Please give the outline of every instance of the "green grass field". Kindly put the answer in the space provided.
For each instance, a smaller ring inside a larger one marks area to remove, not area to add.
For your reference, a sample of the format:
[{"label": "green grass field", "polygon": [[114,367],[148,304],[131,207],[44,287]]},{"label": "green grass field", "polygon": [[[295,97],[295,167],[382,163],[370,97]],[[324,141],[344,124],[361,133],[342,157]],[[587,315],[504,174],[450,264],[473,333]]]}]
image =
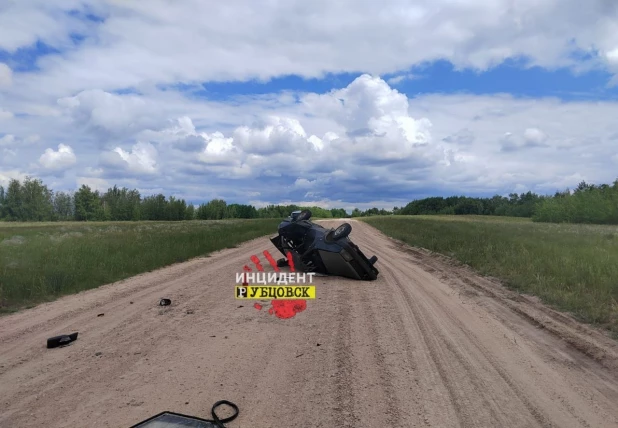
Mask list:
[{"label": "green grass field", "polygon": [[508,286],[521,292],[538,296],[545,302],[558,309],[571,313],[582,321],[600,325],[610,330],[614,337],[618,338],[618,226],[575,225],[534,223],[528,219],[497,217],[470,216],[389,216],[385,217],[367,217],[362,219],[393,238],[452,257],[466,264],[483,274],[502,279]]},{"label": "green grass field", "polygon": [[274,232],[281,219],[257,219],[253,220],[218,220],[175,222],[132,222],[0,223],[0,312],[10,312],[20,308],[123,279],[138,274],[225,248],[233,247],[239,243]]}]

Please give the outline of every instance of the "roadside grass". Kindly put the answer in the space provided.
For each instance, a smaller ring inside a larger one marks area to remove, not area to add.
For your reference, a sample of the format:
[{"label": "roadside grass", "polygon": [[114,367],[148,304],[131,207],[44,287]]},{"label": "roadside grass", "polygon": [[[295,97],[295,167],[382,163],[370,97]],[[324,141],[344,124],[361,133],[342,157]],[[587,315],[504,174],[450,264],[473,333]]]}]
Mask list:
[{"label": "roadside grass", "polygon": [[169,222],[89,222],[37,223],[0,223],[0,313],[8,313],[65,295],[93,288],[165,266],[226,248],[232,248],[245,241],[276,232],[280,219],[257,219],[245,220],[236,219],[232,220],[216,220]]},{"label": "roadside grass", "polygon": [[581,321],[599,325],[609,330],[614,338],[618,339],[618,226],[534,223],[527,219],[506,218],[502,217],[484,218],[477,216],[379,216],[361,218],[387,235],[404,242],[452,257],[468,265],[483,275],[490,275],[504,281],[506,285],[520,292],[538,296],[546,303],[557,309],[571,313]]}]

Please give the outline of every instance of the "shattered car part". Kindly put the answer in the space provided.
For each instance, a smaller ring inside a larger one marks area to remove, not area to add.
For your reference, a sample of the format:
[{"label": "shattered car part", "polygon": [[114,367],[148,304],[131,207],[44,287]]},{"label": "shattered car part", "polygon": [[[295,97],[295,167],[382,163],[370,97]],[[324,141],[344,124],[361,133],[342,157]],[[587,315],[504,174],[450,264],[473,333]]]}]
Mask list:
[{"label": "shattered car part", "polygon": [[78,336],[78,331],[69,335],[61,335],[52,337],[47,339],[47,348],[49,349],[66,346],[75,341]]}]

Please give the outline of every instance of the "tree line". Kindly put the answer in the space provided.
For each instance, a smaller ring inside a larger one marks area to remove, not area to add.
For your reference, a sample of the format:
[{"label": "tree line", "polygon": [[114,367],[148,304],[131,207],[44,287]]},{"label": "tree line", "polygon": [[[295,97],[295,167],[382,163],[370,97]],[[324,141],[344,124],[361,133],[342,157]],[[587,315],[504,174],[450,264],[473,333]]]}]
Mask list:
[{"label": "tree line", "polygon": [[260,208],[244,204],[228,204],[224,199],[214,199],[196,207],[184,200],[159,194],[142,197],[139,191],[115,186],[104,192],[93,190],[84,184],[76,192],[54,192],[39,179],[26,177],[23,182],[13,179],[5,189],[0,185],[0,221],[135,221],[144,220],[165,221],[225,219],[242,218],[284,218],[295,210],[311,209],[314,217],[329,218],[363,217],[378,215],[482,215],[527,217],[539,222],[613,224],[618,224],[618,179],[612,184],[593,185],[583,181],[573,190],[558,191],[553,195],[539,195],[530,191],[522,194],[512,193],[507,197],[497,195],[485,198],[464,196],[434,197],[415,200],[402,207],[395,207],[391,210],[372,208],[362,211],[356,207],[350,215],[342,208],[328,209],[314,206],[310,207],[294,205],[270,205]]},{"label": "tree line", "polygon": [[39,179],[27,177],[21,182],[15,179],[11,180],[6,189],[0,186],[0,220],[9,221],[136,221],[145,220],[160,221],[203,220],[240,218],[244,219],[259,218],[279,218],[286,217],[294,210],[310,209],[315,217],[331,218],[348,216],[344,209],[326,209],[318,207],[303,207],[296,205],[271,205],[261,208],[243,204],[227,204],[225,200],[215,199],[197,206],[175,197],[159,194],[142,197],[139,191],[115,186],[102,193],[83,184],[76,192],[54,192]]},{"label": "tree line", "polygon": [[364,212],[356,209],[352,212],[352,216],[363,216],[391,214],[396,215],[482,215],[526,217],[538,222],[567,223],[618,224],[618,179],[611,184],[589,184],[582,180],[574,190],[569,189],[558,191],[553,195],[540,195],[529,191],[521,194],[512,193],[507,197],[497,195],[487,198],[459,196],[443,197],[433,197],[416,200],[409,203],[404,207],[396,207],[391,211],[380,210],[373,208]]}]

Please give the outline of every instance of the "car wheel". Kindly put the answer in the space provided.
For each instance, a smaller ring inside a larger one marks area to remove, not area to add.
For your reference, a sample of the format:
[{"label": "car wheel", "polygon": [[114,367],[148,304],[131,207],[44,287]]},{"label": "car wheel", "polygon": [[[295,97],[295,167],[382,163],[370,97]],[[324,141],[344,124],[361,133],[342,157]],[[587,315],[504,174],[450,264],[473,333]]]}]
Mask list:
[{"label": "car wheel", "polygon": [[301,221],[308,220],[310,219],[312,215],[311,211],[307,209],[300,212],[296,220],[297,221]]},{"label": "car wheel", "polygon": [[334,241],[345,238],[346,237],[351,233],[352,229],[351,225],[348,223],[344,223],[338,227],[330,233],[330,238]]}]

